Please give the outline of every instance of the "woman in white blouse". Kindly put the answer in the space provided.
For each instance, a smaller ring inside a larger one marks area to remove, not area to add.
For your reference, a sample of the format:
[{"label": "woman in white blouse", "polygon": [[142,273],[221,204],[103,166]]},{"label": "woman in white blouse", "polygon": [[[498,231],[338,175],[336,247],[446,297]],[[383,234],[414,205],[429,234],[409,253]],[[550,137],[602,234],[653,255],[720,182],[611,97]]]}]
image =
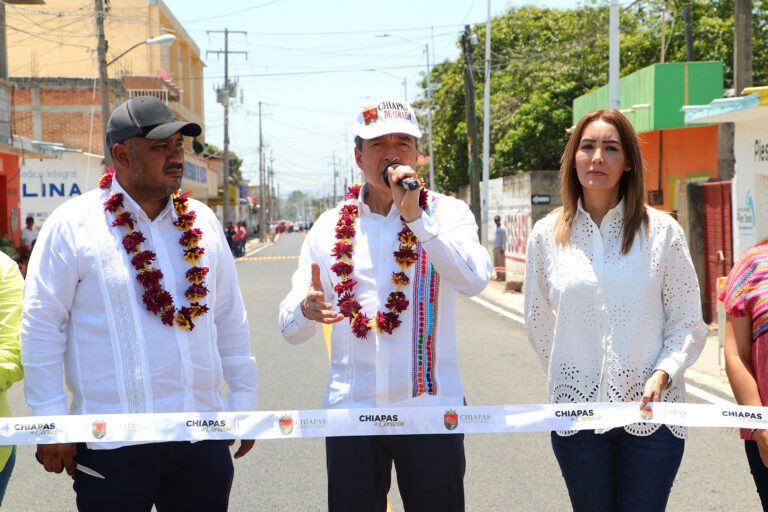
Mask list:
[{"label": "woman in white blouse", "polygon": [[[608,402],[639,402],[642,409],[652,401],[680,402],[684,400],[683,372],[699,355],[707,336],[702,320],[698,284],[682,228],[669,216],[645,205],[643,165],[636,134],[628,120],[615,109],[598,109],[584,116],[576,126],[562,156],[561,191],[563,206],[535,224],[528,242],[525,287],[525,314],[528,337],[548,375],[548,399],[550,403]],[[638,422],[622,429],[552,432],[551,441],[575,511],[663,511],[684,451],[685,428]]]}]

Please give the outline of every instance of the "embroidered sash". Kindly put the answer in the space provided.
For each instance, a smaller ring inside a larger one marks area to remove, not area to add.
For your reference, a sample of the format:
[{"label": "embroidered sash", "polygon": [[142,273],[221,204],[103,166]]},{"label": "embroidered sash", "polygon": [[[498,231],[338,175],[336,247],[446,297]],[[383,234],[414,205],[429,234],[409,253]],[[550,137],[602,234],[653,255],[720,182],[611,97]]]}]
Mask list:
[{"label": "embroidered sash", "polygon": [[[428,257],[420,242],[415,248],[418,258],[414,267],[414,275],[412,280],[413,294],[411,302],[413,310],[412,349],[412,396],[417,397],[425,393],[437,396],[436,367],[438,304],[440,277]],[[427,206],[427,214],[439,223],[437,215],[437,203],[438,199],[434,194],[430,194],[430,199]]]},{"label": "embroidered sash", "polygon": [[[122,407],[125,413],[153,413],[151,388],[147,371],[147,362],[143,332],[139,327],[141,323],[137,304],[134,280],[129,274],[129,265],[124,261],[119,239],[115,239],[109,227],[109,222],[102,210],[95,215],[86,211],[85,218],[95,243],[95,253],[97,260],[97,272],[103,296],[107,299],[106,316],[110,334],[110,341],[114,355],[117,384]],[[97,203],[100,207],[106,196],[102,192]]]}]

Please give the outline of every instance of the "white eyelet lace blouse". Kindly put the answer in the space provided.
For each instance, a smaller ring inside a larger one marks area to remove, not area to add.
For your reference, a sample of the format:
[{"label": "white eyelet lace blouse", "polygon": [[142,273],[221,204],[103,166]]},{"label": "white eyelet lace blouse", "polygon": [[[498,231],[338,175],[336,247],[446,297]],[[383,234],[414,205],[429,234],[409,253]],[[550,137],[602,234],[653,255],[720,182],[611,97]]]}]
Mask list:
[{"label": "white eyelet lace blouse", "polygon": [[[649,229],[641,228],[629,253],[622,256],[621,249],[624,200],[607,213],[599,228],[580,205],[572,226],[570,245],[558,246],[554,240],[553,230],[556,213],[536,222],[528,241],[525,283],[525,316],[528,338],[548,374],[548,399],[550,403],[591,402],[639,402],[646,381],[654,370],[661,369],[669,373],[669,382],[662,393],[662,402],[683,402],[685,394],[683,372],[698,358],[706,340],[706,327],[702,320],[698,283],[682,228],[670,216],[648,207]],[[649,435],[659,428],[659,424],[639,423],[624,427],[627,432],[642,436]],[[685,438],[685,427],[668,426],[675,436]],[[576,432],[557,432],[563,436]]]}]

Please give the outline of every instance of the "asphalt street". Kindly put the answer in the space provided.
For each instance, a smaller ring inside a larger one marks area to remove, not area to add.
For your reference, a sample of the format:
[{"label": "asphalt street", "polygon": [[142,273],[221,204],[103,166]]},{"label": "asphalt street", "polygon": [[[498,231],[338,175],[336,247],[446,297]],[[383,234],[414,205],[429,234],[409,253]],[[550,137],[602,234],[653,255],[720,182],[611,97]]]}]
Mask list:
[{"label": "asphalt street", "polygon": [[[261,410],[319,409],[328,376],[328,356],[322,328],[310,341],[296,347],[283,342],[277,326],[278,305],[290,288],[290,278],[296,266],[302,234],[292,232],[237,263],[242,293],[247,306],[253,352],[258,361]],[[465,481],[467,511],[551,511],[571,509],[547,433],[476,434],[465,438],[467,466]],[[544,403],[547,378],[527,342],[522,325],[463,297],[457,308],[458,355],[469,405]],[[235,511],[289,510],[300,511],[326,511],[324,439],[283,439],[257,442],[251,453],[235,462],[235,476],[229,509]],[[753,511],[761,509],[736,429],[699,428],[690,430],[683,462],[674,485],[668,511]],[[21,446],[2,509],[13,511],[75,511],[74,496],[69,476],[46,473],[34,459],[34,446]],[[19,382],[8,392],[14,416],[30,415],[29,408],[24,404],[22,386]],[[394,476],[390,499],[392,511],[403,511]],[[689,396],[691,402],[701,401]]]}]

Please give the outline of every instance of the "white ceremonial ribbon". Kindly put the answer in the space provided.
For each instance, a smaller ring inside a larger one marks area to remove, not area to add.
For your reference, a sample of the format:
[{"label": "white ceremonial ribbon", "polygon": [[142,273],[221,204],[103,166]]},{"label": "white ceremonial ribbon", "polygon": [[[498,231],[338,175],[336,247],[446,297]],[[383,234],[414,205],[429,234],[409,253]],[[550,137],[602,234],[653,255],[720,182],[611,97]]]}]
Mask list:
[{"label": "white ceremonial ribbon", "polygon": [[629,424],[646,422],[694,427],[768,428],[768,407],[751,407],[731,405],[688,404],[655,402],[649,411],[640,411],[638,403],[595,403],[393,408],[303,410],[203,413],[168,413],[18,417],[0,418],[0,444],[34,444],[84,442],[155,442],[224,439],[277,439],[382,435],[474,433],[506,433],[620,428]]}]

